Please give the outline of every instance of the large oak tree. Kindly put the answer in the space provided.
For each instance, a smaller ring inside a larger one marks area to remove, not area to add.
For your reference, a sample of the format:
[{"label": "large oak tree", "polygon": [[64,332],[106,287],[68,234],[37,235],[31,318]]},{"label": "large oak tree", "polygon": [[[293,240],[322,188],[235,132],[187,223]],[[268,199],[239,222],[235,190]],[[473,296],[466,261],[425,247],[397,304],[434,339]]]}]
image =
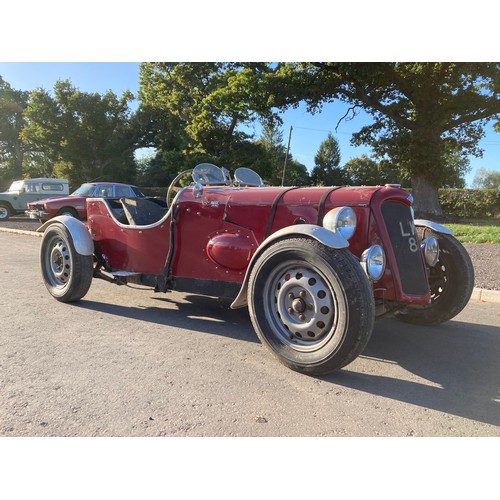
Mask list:
[{"label": "large oak tree", "polygon": [[452,154],[481,156],[482,152],[477,143],[483,137],[485,124],[500,114],[499,87],[499,64],[495,63],[286,63],[278,65],[273,76],[269,81],[274,105],[281,108],[298,104],[302,99],[308,103],[310,110],[319,110],[323,103],[341,100],[351,104],[350,113],[355,114],[360,107],[373,116],[374,122],[353,135],[353,143],[370,145],[379,159],[390,159],[393,164],[407,172],[411,179],[416,211],[429,216],[443,216],[439,202],[437,189],[449,179],[457,178],[456,161],[449,161]]}]

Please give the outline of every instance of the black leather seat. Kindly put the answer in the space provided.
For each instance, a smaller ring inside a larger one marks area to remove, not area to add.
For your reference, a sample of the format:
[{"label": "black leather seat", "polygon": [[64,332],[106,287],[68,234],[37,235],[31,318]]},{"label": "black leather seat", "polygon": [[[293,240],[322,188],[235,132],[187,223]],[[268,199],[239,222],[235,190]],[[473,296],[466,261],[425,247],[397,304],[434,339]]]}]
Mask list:
[{"label": "black leather seat", "polygon": [[160,220],[166,214],[166,208],[161,206],[157,203],[146,198],[121,198],[120,200],[124,210],[125,215],[130,225],[147,225],[152,224]]}]

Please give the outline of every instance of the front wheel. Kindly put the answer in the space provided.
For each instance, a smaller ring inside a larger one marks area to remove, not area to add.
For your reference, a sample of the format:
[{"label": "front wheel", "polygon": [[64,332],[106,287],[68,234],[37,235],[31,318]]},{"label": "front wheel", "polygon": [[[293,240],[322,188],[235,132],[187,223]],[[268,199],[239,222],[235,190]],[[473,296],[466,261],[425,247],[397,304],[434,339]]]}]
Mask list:
[{"label": "front wheel", "polygon": [[77,211],[74,208],[70,207],[65,207],[58,211],[57,215],[64,216],[69,216],[74,218],[79,219]]},{"label": "front wheel", "polygon": [[332,249],[315,240],[304,238],[293,238],[278,241],[263,252],[251,272],[248,291],[248,301],[251,320],[259,338],[283,364],[294,370],[311,375],[327,374],[343,367],[350,363],[362,352],[369,340],[373,329],[375,313],[372,288],[357,259],[347,249]]},{"label": "front wheel", "polygon": [[440,324],[456,316],[467,304],[472,294],[474,283],[474,270],[470,257],[461,243],[452,236],[435,232],[428,228],[418,227],[417,230],[421,240],[429,236],[435,237],[438,241],[440,250],[438,263],[433,267],[429,268],[429,283],[431,294],[431,303],[428,308],[409,310],[405,313],[397,313],[396,317],[402,321],[413,324],[427,325]]},{"label": "front wheel", "polygon": [[45,285],[52,296],[62,302],[71,302],[79,300],[86,294],[90,287],[93,274],[93,255],[80,255],[75,249],[72,238],[67,228],[61,224],[54,224],[48,227],[43,235],[40,258],[42,274]]}]

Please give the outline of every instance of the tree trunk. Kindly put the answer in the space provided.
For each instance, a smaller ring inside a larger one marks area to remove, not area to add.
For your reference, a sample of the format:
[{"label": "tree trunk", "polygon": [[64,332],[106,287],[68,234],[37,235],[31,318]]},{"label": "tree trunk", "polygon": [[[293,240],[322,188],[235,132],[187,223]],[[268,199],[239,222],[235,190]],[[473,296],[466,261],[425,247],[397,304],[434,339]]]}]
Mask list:
[{"label": "tree trunk", "polygon": [[422,176],[414,176],[412,179],[412,194],[414,198],[414,204],[415,216],[418,218],[424,218],[436,220],[443,219],[444,215],[439,200],[438,189]]}]

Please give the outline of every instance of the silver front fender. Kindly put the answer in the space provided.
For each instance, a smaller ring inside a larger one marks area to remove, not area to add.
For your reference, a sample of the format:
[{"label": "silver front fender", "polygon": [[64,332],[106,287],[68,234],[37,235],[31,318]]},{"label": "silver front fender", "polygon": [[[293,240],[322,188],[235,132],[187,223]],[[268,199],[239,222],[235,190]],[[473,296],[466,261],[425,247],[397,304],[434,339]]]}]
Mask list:
[{"label": "silver front fender", "polygon": [[75,249],[80,255],[93,255],[94,251],[94,244],[92,238],[86,225],[74,217],[68,216],[58,216],[51,219],[38,228],[36,232],[44,232],[51,225],[55,223],[61,223],[67,228],[72,238]]},{"label": "silver front fender", "polygon": [[435,222],[423,219],[415,219],[413,224],[417,227],[426,227],[431,229],[439,233],[451,235],[454,234],[452,230]]},{"label": "silver front fender", "polygon": [[323,244],[332,248],[339,249],[349,247],[349,242],[338,233],[333,232],[321,226],[310,224],[300,224],[296,225],[290,226],[281,229],[274,233],[264,240],[252,257],[246,271],[245,277],[237,297],[232,303],[230,307],[234,309],[247,306],[247,292],[249,276],[254,264],[264,250],[274,242],[286,236],[303,236],[313,238]]}]

